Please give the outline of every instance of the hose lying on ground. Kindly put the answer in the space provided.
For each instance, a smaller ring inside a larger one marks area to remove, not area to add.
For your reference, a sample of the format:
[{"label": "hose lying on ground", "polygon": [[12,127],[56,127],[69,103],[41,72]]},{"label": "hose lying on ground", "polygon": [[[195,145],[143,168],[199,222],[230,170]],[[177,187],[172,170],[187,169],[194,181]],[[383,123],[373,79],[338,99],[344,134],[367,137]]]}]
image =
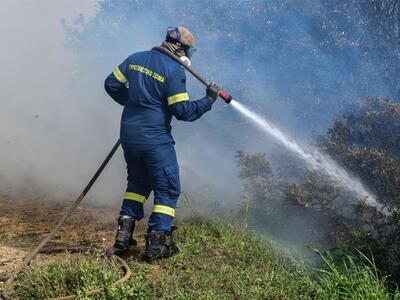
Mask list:
[{"label": "hose lying on ground", "polygon": [[[81,293],[78,295],[71,295],[53,298],[49,298],[45,300],[60,300],[79,299],[80,297],[91,296],[105,291],[105,289],[115,287],[126,282],[130,278],[131,274],[131,270],[127,263],[123,259],[116,255],[112,254],[111,253],[110,257],[115,257],[119,263],[121,267],[124,272],[124,276],[117,281],[105,287],[102,287]],[[67,251],[76,253],[81,252],[85,252],[89,250],[91,246],[72,246],[68,247],[61,248],[61,247],[42,249],[45,251],[40,251],[40,253],[45,253],[47,254]],[[0,300],[11,300],[12,298],[4,293],[0,293]]]},{"label": "hose lying on ground", "polygon": [[[32,252],[28,254],[21,265],[17,270],[14,275],[9,278],[7,282],[7,285],[12,287],[13,283],[19,275],[33,260],[43,248],[54,236],[59,230],[86,195],[100,175],[116,151],[120,145],[120,140],[118,140],[100,166],[97,170],[94,175],[77,199],[73,202],[64,215],[49,233]],[[122,266],[125,271],[124,277],[119,280],[111,285],[111,287],[115,286],[128,280],[131,274],[129,267],[124,260],[117,256],[115,256]],[[92,295],[104,291],[105,287],[97,289],[85,293],[82,295]],[[77,295],[68,296],[59,298],[52,298],[55,299],[74,299],[78,297]],[[0,300],[5,299],[10,299],[4,292],[0,291]]]},{"label": "hose lying on ground", "polygon": [[124,276],[117,281],[106,287],[103,287],[88,291],[78,295],[72,295],[54,298],[50,298],[46,300],[65,300],[76,299],[80,297],[90,296],[99,293],[104,292],[106,288],[109,288],[114,287],[125,282],[129,279],[131,275],[131,271],[129,267],[125,261],[121,258],[115,255],[114,255],[116,259],[117,259],[121,266],[124,271]]}]

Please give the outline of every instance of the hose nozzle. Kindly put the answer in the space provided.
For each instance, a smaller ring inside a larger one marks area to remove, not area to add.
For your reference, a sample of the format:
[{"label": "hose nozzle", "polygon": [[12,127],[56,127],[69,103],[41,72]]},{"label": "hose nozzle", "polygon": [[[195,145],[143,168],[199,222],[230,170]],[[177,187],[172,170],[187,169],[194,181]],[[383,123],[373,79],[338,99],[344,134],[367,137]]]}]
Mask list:
[{"label": "hose nozzle", "polygon": [[227,104],[229,104],[233,98],[232,97],[231,95],[230,95],[226,92],[222,90],[221,89],[218,93],[218,96],[222,98]]}]

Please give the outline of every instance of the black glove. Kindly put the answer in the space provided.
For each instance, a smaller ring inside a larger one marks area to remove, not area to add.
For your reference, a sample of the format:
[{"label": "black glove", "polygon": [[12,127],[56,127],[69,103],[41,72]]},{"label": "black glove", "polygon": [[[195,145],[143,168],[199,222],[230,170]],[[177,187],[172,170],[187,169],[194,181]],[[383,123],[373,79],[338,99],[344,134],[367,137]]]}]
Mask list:
[{"label": "black glove", "polygon": [[212,82],[207,86],[206,93],[206,95],[211,99],[213,103],[217,100],[219,91],[220,91],[220,88],[216,83]]}]

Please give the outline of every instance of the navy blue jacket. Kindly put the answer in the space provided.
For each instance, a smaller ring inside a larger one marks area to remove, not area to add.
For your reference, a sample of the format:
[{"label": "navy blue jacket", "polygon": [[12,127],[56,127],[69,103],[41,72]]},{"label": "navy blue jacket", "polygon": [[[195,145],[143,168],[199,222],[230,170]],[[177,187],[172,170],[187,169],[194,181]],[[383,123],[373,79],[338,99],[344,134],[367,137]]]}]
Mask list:
[{"label": "navy blue jacket", "polygon": [[156,50],[151,50],[132,54],[115,69],[105,80],[105,89],[112,98],[124,107],[121,122],[121,142],[134,143],[141,145],[151,145],[167,143],[174,141],[171,134],[171,122],[173,114],[178,120],[193,121],[197,119],[204,113],[211,109],[212,101],[208,96],[196,101],[190,101],[186,88],[186,75],[183,67],[166,55]]}]

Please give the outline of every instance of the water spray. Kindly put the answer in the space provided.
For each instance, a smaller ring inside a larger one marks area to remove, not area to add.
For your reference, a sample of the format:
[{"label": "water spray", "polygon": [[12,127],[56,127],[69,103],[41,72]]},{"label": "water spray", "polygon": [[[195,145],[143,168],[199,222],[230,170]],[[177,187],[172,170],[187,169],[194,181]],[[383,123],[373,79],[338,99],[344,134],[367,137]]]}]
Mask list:
[{"label": "water spray", "polygon": [[307,167],[312,170],[325,173],[328,177],[345,189],[354,193],[358,196],[359,200],[363,201],[367,204],[374,207],[382,213],[389,216],[389,211],[382,204],[377,201],[376,196],[372,193],[362,184],[360,180],[349,174],[346,170],[341,167],[331,158],[327,155],[322,153],[316,149],[306,149],[285,134],[275,126],[254,112],[253,112],[238,102],[233,100],[231,104],[234,108],[253,122],[257,126],[265,132],[277,140],[289,150],[306,163]]},{"label": "water spray", "polygon": [[[305,162],[308,168],[314,171],[323,172],[331,179],[347,190],[356,194],[360,200],[369,205],[374,207],[385,215],[389,215],[389,211],[382,204],[377,201],[376,196],[367,189],[358,179],[351,175],[328,156],[315,149],[306,149],[283,133],[283,132],[260,116],[233,99],[231,95],[225,91],[221,90],[218,95],[227,103],[231,103],[232,107],[252,121],[257,126],[265,132],[277,140],[290,151],[296,154],[299,158]],[[184,62],[165,48],[161,47],[154,47],[154,49],[167,55],[181,65],[187,70],[196,78],[206,86],[210,83],[206,80]]]}]

